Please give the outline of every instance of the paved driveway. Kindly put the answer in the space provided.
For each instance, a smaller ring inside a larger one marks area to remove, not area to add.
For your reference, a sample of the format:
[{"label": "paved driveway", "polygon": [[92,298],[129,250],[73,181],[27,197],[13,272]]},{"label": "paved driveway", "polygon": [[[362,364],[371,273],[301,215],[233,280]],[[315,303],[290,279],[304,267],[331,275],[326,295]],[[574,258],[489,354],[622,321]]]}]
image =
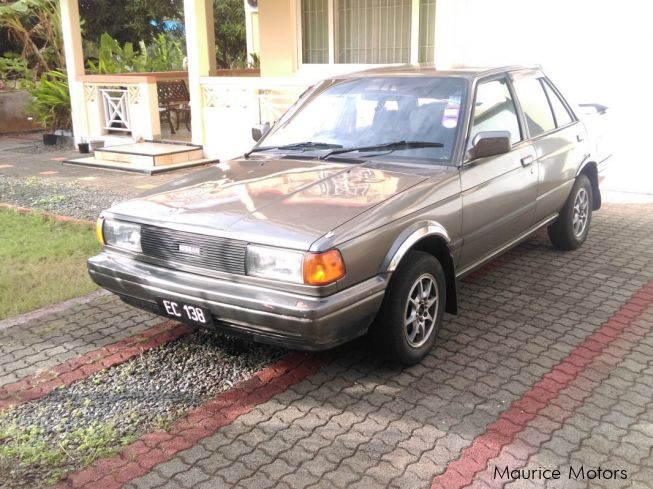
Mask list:
[{"label": "paved driveway", "polygon": [[[463,283],[460,295],[462,315],[448,318],[435,349],[421,365],[401,370],[381,363],[359,348],[337,356],[317,373],[285,391],[133,482],[128,487],[430,487],[500,487],[493,467],[560,469],[566,487],[648,487],[653,477],[653,245],[653,207],[613,205],[597,214],[589,240],[582,250],[568,254],[554,251],[543,236],[538,236]],[[568,481],[569,466],[590,476],[589,470],[619,471],[616,479],[603,472],[601,479]],[[563,487],[559,481],[527,483],[516,481],[511,487]]]},{"label": "paved driveway", "polygon": [[[116,455],[98,461],[86,469],[79,463],[60,487],[264,488],[269,487],[389,487],[414,488],[508,487],[512,488],[653,487],[653,192],[650,169],[635,158],[621,158],[602,186],[607,203],[594,217],[589,238],[583,249],[565,254],[552,249],[543,232],[459,283],[461,314],[447,317],[436,347],[420,365],[404,369],[380,362],[362,340],[325,354],[299,354],[259,348],[243,349],[134,309],[104,295],[20,322],[0,322],[0,410],[23,409],[25,422],[50,422],[33,413],[47,413],[57,421],[59,401],[94,393],[106,404],[124,402],[101,377],[128,379],[139,393],[127,395],[131,407],[141,410],[160,398],[179,402],[186,414],[161,430],[143,423],[135,432],[137,439]],[[6,189],[38,188],[57,193],[74,177],[84,193],[131,194],[151,187],[154,178],[89,173],[60,165],[57,157],[28,156],[16,151],[20,142],[12,141],[0,157],[0,174]],[[45,480],[0,458],[0,487],[39,487]],[[80,422],[98,411],[80,409]]]},{"label": "paved driveway", "polygon": [[[246,488],[285,487],[515,487],[650,487],[653,476],[653,204],[608,204],[594,216],[589,240],[581,250],[565,253],[555,251],[541,233],[460,283],[461,315],[447,317],[436,347],[419,366],[403,369],[381,362],[370,354],[362,341],[323,355],[289,355],[249,381],[200,405],[168,431],[146,435],[120,454],[69,476],[61,487],[241,487]],[[97,349],[152,328],[159,320],[102,296],[89,303],[0,332],[1,351],[0,384],[6,388],[22,378]],[[535,469],[535,480],[509,479],[512,470]],[[537,478],[537,469],[560,470],[560,481]],[[90,368],[63,380],[66,389],[95,370]],[[19,401],[37,403],[48,397],[44,390]],[[127,359],[119,356],[106,364],[110,367]],[[9,388],[14,397],[27,386]]]}]

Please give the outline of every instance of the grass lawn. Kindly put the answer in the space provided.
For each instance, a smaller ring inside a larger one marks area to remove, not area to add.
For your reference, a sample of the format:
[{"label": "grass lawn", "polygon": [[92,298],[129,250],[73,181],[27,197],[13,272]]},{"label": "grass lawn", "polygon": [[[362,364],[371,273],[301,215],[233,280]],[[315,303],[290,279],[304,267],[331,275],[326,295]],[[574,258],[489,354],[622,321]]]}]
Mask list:
[{"label": "grass lawn", "polygon": [[22,214],[9,210],[0,210],[0,319],[6,318],[89,293],[97,288],[89,278],[86,268],[86,258],[100,251],[100,247],[95,238],[94,231],[90,226],[51,220],[36,214]]}]

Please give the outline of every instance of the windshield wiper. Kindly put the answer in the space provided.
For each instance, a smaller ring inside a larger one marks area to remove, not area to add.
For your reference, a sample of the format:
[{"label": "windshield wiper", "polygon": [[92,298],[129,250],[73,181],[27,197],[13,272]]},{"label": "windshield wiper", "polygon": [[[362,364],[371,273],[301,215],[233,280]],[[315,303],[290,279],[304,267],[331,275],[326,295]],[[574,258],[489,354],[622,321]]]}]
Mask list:
[{"label": "windshield wiper", "polygon": [[423,141],[396,141],[398,142],[393,142],[375,145],[354,147],[335,149],[319,157],[320,160],[324,160],[334,155],[358,151],[358,152],[379,151],[392,151],[405,149],[428,148],[440,148],[444,146],[442,143]]},{"label": "windshield wiper", "polygon": [[342,145],[322,142],[304,141],[306,142],[301,142],[289,144],[278,146],[264,146],[256,147],[244,154],[245,158],[248,158],[252,153],[275,149],[282,149],[280,150],[289,149],[302,149],[306,148],[313,149],[323,149],[342,148]]}]

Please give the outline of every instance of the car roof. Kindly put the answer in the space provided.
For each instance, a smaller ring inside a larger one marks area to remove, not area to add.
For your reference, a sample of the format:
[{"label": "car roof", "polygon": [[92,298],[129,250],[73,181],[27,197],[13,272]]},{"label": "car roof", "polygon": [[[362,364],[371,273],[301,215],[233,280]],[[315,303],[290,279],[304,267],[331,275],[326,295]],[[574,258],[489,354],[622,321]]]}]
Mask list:
[{"label": "car roof", "polygon": [[355,78],[389,76],[431,76],[454,77],[463,78],[472,80],[495,74],[524,70],[537,70],[542,69],[538,66],[528,66],[516,65],[493,67],[454,67],[444,70],[437,69],[435,65],[431,63],[429,64],[413,64],[395,65],[370,69],[346,74],[336,77],[339,78]]}]

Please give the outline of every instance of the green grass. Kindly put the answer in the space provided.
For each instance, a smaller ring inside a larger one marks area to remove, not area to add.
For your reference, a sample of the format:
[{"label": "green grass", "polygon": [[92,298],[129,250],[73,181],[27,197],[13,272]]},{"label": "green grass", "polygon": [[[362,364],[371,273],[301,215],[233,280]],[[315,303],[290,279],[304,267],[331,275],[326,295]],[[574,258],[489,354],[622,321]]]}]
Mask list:
[{"label": "green grass", "polygon": [[21,428],[14,423],[0,427],[0,474],[9,471],[12,466],[22,469],[40,470],[50,474],[47,481],[52,484],[62,478],[67,472],[87,466],[97,459],[111,456],[134,440],[135,436],[119,436],[113,424],[96,422],[87,427],[79,428],[67,433],[61,433],[54,441],[48,437],[36,426]]},{"label": "green grass", "polygon": [[86,225],[54,221],[37,214],[22,214],[9,210],[0,210],[0,319],[9,317],[89,293],[97,288],[89,278],[86,268],[86,259],[100,250],[92,228]]}]

